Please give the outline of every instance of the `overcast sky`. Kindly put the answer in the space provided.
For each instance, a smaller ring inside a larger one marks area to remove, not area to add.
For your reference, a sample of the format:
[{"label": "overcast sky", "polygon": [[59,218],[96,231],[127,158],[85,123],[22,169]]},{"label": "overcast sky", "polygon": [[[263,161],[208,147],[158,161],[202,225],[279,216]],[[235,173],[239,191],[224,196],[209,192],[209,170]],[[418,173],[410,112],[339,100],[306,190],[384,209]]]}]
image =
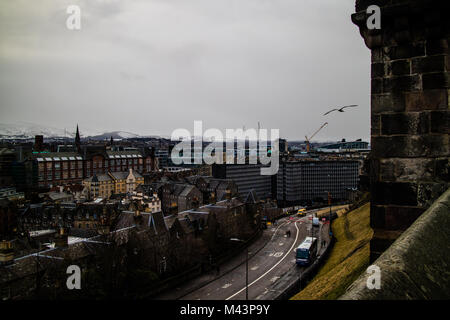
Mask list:
[{"label": "overcast sky", "polygon": [[[316,136],[317,140],[370,138],[370,54],[350,17],[354,10],[354,0],[86,0],[1,0],[0,8],[0,123],[30,122],[60,128],[73,129],[78,122],[81,131],[111,131],[120,130],[143,134],[170,135],[175,128],[193,129],[193,120],[202,120],[204,128],[256,128],[259,120],[263,128],[279,128],[281,136],[290,139],[303,139],[305,135],[309,136],[326,121],[330,123]],[[66,7],[75,3],[81,7],[81,30],[71,31],[66,28]],[[334,107],[348,104],[358,104],[359,108],[350,108],[344,113],[335,112],[325,117],[323,113]]]}]

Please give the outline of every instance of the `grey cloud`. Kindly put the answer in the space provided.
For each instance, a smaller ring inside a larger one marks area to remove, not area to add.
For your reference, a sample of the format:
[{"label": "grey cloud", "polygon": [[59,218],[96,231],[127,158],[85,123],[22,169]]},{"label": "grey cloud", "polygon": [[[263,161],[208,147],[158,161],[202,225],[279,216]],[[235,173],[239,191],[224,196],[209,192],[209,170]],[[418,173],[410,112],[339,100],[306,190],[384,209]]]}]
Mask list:
[{"label": "grey cloud", "polygon": [[[259,120],[265,128],[279,128],[284,137],[300,139],[313,132],[326,120],[330,123],[316,138],[368,138],[370,130],[370,55],[350,17],[355,1],[269,0],[146,0],[136,1],[48,0],[36,1],[14,0],[0,3],[0,116],[2,122],[22,120],[69,128],[79,122],[81,128],[130,131],[145,134],[170,134],[173,129],[183,127],[192,130],[193,120],[203,120],[205,127],[227,128],[256,127]],[[78,4],[82,7],[82,30],[73,33],[65,28],[65,4]],[[360,104],[359,108],[326,118],[321,115],[333,105]],[[99,117],[88,115],[93,110]]]}]

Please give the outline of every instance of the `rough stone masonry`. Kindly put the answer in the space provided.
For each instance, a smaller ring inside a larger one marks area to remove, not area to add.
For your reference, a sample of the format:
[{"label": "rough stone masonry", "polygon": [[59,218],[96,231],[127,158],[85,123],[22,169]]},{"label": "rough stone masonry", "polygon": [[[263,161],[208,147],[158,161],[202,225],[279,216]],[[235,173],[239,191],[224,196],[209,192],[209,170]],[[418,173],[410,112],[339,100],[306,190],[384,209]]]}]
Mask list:
[{"label": "rough stone masonry", "polygon": [[[431,0],[356,0],[356,12],[352,16],[352,20],[359,28],[366,45],[371,51],[371,140],[370,179],[372,199],[371,206],[371,226],[374,230],[374,236],[370,244],[372,262],[405,230],[449,187],[449,110],[450,60],[449,56],[450,20],[445,6],[447,1]],[[369,5],[378,5],[381,10],[381,29],[368,30],[366,20],[372,14],[365,12]]]}]

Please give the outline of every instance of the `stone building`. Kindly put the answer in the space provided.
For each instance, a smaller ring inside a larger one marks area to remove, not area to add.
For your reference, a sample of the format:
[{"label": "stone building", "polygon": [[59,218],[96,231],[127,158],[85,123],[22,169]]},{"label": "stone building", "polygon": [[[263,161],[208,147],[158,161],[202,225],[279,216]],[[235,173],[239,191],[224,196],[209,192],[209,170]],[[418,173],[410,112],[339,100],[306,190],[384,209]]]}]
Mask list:
[{"label": "stone building", "polygon": [[203,203],[212,203],[214,202],[232,198],[238,196],[238,188],[234,181],[230,179],[222,179],[214,178],[210,176],[204,176],[197,175],[193,176],[185,177],[185,181],[196,186],[203,194]]},{"label": "stone building", "polygon": [[161,185],[159,189],[160,198],[162,201],[162,209],[164,213],[168,214],[175,213],[199,207],[203,202],[203,197],[202,193],[198,188],[193,185],[180,183],[175,183],[169,182]]},{"label": "stone building", "polygon": [[107,199],[116,194],[123,194],[130,193],[136,190],[138,186],[144,183],[144,178],[138,172],[134,172],[131,168],[128,172],[109,172],[106,174],[95,174],[91,177],[83,181],[83,185],[85,186],[88,191],[89,199],[99,198],[103,198]]}]

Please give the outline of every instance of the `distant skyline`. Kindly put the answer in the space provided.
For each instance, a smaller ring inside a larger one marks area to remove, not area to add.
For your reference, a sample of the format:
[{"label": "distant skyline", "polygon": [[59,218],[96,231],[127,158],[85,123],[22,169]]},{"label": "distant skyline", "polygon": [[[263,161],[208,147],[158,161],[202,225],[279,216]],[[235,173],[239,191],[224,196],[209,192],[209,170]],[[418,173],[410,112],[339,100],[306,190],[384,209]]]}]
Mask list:
[{"label": "distant skyline", "polygon": [[[122,131],[145,135],[169,136],[177,128],[193,129],[194,120],[202,120],[205,128],[257,128],[259,120],[262,128],[280,128],[280,136],[292,140],[302,140],[313,133],[325,122],[330,123],[312,140],[325,141],[362,139],[369,142],[370,132],[370,53],[361,40],[358,28],[352,24],[350,16],[354,11],[354,1],[272,0],[139,0],[132,1],[72,0],[0,1],[0,124],[24,122],[74,131],[78,122],[81,132],[98,133],[113,131]],[[78,4],[81,9],[81,30],[73,31],[66,29],[67,5]],[[356,108],[323,116],[330,109],[351,104],[359,104]]]}]

